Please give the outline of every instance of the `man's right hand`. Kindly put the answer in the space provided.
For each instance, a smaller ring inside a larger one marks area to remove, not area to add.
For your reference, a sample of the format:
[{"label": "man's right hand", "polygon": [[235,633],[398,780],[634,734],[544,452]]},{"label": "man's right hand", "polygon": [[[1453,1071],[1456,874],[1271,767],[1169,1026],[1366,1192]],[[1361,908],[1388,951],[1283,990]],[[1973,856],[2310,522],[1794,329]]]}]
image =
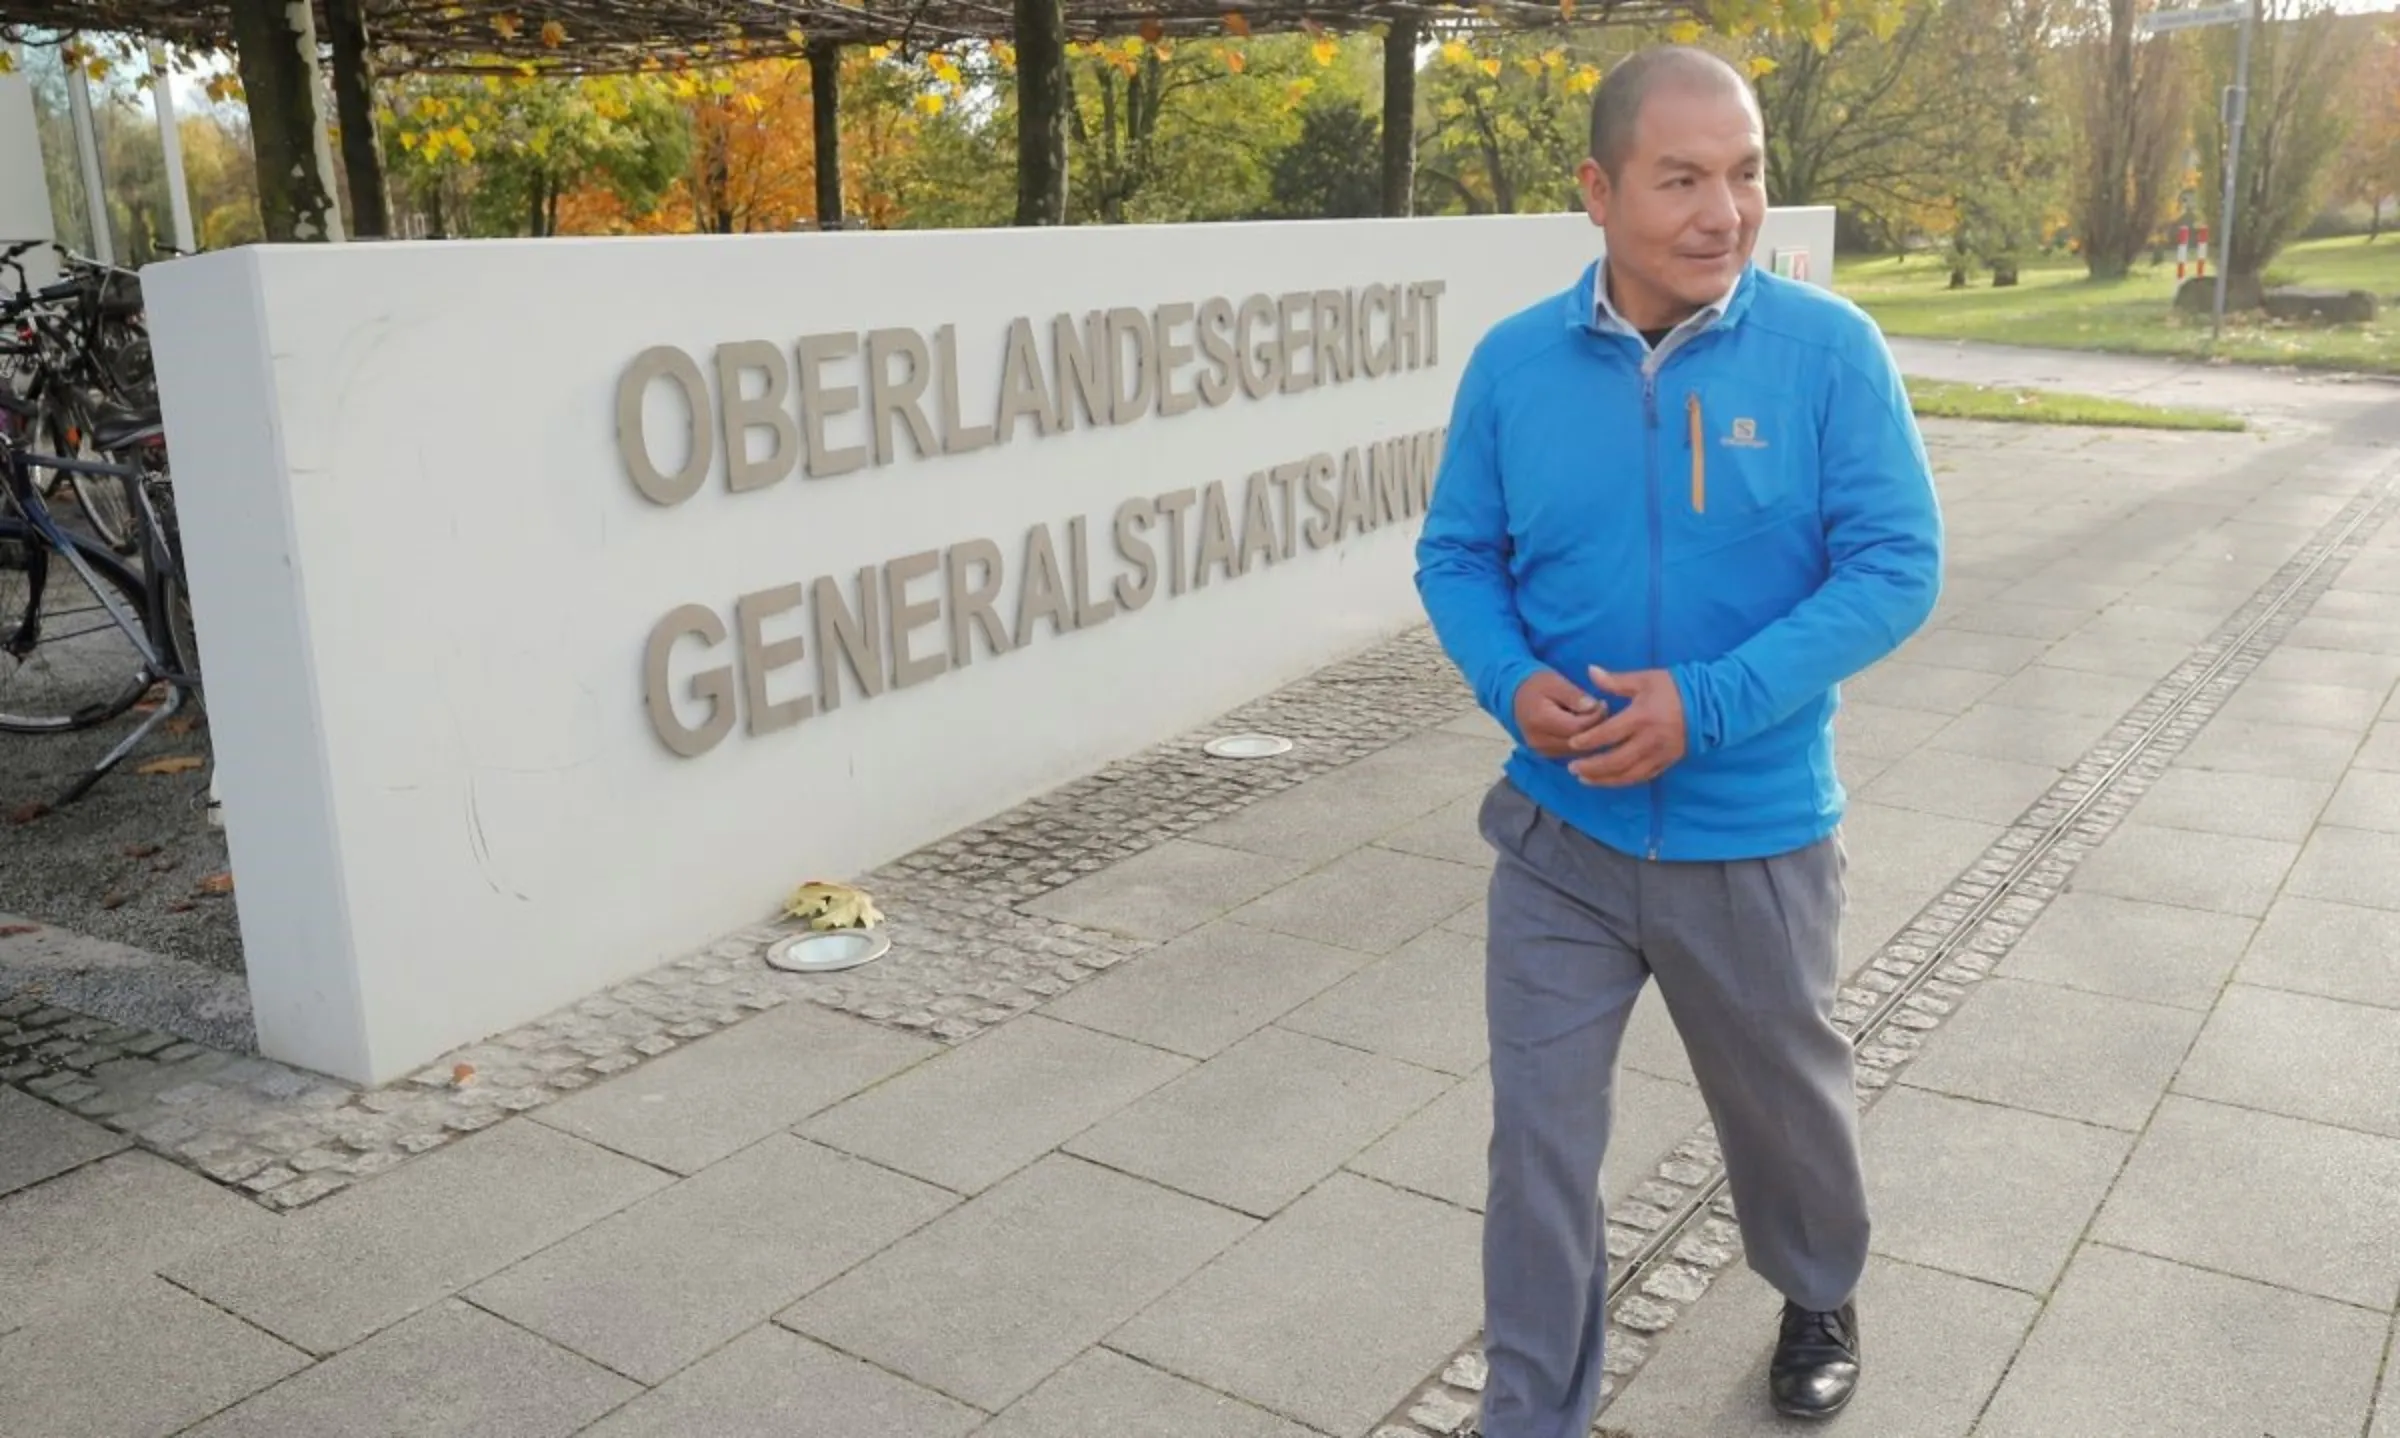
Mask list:
[{"label": "man's right hand", "polygon": [[1529,747],[1542,756],[1555,759],[1576,757],[1579,752],[1569,747],[1573,738],[1605,719],[1608,712],[1596,697],[1554,672],[1545,670],[1523,681],[1512,700],[1515,720]]}]

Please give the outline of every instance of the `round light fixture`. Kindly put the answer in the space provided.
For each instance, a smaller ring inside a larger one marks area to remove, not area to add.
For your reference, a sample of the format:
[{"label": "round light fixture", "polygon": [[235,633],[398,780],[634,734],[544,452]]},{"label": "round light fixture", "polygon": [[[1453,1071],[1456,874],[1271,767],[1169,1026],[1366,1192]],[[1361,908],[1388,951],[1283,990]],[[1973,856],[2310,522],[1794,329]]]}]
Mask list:
[{"label": "round light fixture", "polygon": [[890,938],[882,931],[851,929],[802,933],[778,941],[767,950],[764,959],[769,966],[790,972],[813,973],[834,972],[854,968],[883,957],[890,950]]},{"label": "round light fixture", "polygon": [[1233,759],[1253,759],[1277,756],[1291,751],[1294,747],[1291,740],[1277,736],[1255,733],[1244,733],[1219,737],[1208,742],[1203,746],[1205,752],[1214,757]]}]

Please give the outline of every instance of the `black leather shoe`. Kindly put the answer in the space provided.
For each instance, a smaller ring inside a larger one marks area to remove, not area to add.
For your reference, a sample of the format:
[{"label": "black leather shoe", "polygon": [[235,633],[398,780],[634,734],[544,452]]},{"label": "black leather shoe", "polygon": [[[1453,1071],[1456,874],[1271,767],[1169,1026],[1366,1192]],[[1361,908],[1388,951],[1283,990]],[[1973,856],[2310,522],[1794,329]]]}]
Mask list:
[{"label": "black leather shoe", "polygon": [[1828,1419],[1843,1410],[1855,1391],[1860,1371],[1860,1345],[1854,1304],[1846,1303],[1837,1311],[1812,1312],[1787,1301],[1783,1311],[1778,1342],[1769,1368],[1770,1390],[1775,1410],[1789,1418]]}]

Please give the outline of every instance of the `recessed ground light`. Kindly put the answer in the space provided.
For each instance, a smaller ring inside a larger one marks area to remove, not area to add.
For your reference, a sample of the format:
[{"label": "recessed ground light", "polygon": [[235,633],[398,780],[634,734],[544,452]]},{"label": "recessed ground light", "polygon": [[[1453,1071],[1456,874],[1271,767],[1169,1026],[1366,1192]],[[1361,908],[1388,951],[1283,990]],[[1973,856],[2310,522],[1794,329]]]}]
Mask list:
[{"label": "recessed ground light", "polygon": [[767,950],[764,961],[771,966],[786,971],[808,973],[836,972],[860,966],[884,956],[890,949],[889,935],[877,930],[848,929],[803,933],[778,941]]},{"label": "recessed ground light", "polygon": [[1204,744],[1204,751],[1214,757],[1237,759],[1251,759],[1277,756],[1292,751],[1293,741],[1282,737],[1256,733],[1244,733],[1219,737]]}]

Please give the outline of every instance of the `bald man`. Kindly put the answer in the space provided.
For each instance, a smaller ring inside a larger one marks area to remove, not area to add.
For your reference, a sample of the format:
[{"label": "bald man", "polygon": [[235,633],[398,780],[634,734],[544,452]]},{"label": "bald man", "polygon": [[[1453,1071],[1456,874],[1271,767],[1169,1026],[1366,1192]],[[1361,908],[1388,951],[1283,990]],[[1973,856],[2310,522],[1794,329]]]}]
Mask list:
[{"label": "bald man", "polygon": [[1487,1438],[1584,1438],[1601,1392],[1608,1259],[1598,1190],[1621,1040],[1635,1000],[1653,975],[1683,1040],[1721,1145],[1749,1263],[1786,1298],[1764,1396],[1786,1416],[1829,1418],[1852,1398],[1861,1356],[1854,1300],[1870,1234],[1847,1039],[1833,1024],[1846,861],[1831,731],[1840,682],[1891,652],[1925,622],[1940,589],[1942,533],[1927,457],[1889,349],[1864,314],[1831,294],[1757,270],[1751,255],[1766,208],[1762,116],[1745,79],[1706,51],[1669,45],[1623,61],[1598,90],[1580,188],[1606,252],[1570,289],[1496,325],[1467,363],[1417,560],[1420,595],[1444,648],[1517,745],[1480,815],[1498,862],[1490,885],[1486,991],[1494,1102],[1484,1246]]}]

